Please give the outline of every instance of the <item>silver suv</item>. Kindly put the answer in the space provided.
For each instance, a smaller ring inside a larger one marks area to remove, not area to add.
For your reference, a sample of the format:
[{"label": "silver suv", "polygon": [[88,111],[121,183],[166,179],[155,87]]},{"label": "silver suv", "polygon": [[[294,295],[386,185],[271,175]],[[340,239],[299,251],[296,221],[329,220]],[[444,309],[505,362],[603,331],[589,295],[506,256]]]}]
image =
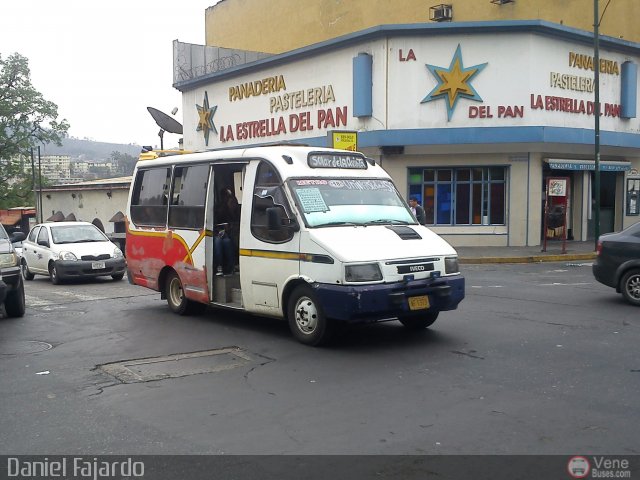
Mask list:
[{"label": "silver suv", "polygon": [[0,226],[0,305],[3,305],[7,316],[12,317],[22,317],[25,312],[25,300],[24,285],[22,280],[20,264],[20,259],[13,245],[14,242],[19,242],[25,239],[24,233],[20,232],[16,232],[9,236],[1,223]]}]

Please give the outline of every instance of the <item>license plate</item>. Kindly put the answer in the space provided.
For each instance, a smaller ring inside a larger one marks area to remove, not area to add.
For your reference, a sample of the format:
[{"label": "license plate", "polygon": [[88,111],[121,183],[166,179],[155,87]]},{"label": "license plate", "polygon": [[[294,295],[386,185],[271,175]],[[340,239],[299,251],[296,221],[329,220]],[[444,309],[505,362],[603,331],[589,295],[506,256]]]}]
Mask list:
[{"label": "license plate", "polygon": [[427,295],[420,296],[412,297],[408,298],[408,301],[410,310],[415,310],[428,309],[430,305],[429,304],[429,299]]},{"label": "license plate", "polygon": [[92,262],[91,267],[92,265],[92,269],[104,269],[105,267],[105,262]]}]

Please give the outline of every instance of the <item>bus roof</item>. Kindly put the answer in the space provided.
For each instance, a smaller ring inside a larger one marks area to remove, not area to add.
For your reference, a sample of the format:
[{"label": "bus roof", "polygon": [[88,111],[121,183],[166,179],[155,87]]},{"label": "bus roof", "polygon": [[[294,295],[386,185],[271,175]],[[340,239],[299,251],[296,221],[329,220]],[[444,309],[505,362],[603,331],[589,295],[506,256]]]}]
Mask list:
[{"label": "bus roof", "polygon": [[323,176],[327,175],[344,177],[351,176],[383,177],[388,178],[388,174],[373,160],[365,157],[363,153],[322,147],[315,147],[285,144],[239,148],[222,149],[168,156],[159,156],[151,161],[140,162],[136,165],[136,169],[157,166],[211,162],[248,161],[252,159],[265,159],[270,161],[280,172],[283,178],[302,176]]}]

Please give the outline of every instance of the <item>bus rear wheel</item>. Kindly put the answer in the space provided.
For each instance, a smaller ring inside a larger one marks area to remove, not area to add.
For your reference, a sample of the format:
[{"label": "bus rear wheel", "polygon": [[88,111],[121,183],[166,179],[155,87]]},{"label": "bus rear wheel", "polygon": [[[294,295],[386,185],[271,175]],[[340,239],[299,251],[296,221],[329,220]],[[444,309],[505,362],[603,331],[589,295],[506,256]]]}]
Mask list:
[{"label": "bus rear wheel", "polygon": [[206,306],[203,304],[192,301],[185,297],[182,283],[177,273],[173,270],[167,277],[165,284],[165,294],[168,305],[173,312],[182,315],[188,315],[203,312]]}]

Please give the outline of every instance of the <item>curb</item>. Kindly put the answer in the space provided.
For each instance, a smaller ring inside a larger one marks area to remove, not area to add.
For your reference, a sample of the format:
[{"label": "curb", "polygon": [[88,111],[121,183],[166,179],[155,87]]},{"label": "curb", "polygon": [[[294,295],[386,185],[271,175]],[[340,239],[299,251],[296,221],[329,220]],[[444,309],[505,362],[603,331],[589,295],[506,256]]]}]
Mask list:
[{"label": "curb", "polygon": [[475,257],[459,258],[459,264],[490,264],[513,263],[531,263],[554,262],[558,262],[582,260],[592,260],[596,258],[595,252],[591,253],[581,254],[564,254],[542,255],[511,257]]}]

